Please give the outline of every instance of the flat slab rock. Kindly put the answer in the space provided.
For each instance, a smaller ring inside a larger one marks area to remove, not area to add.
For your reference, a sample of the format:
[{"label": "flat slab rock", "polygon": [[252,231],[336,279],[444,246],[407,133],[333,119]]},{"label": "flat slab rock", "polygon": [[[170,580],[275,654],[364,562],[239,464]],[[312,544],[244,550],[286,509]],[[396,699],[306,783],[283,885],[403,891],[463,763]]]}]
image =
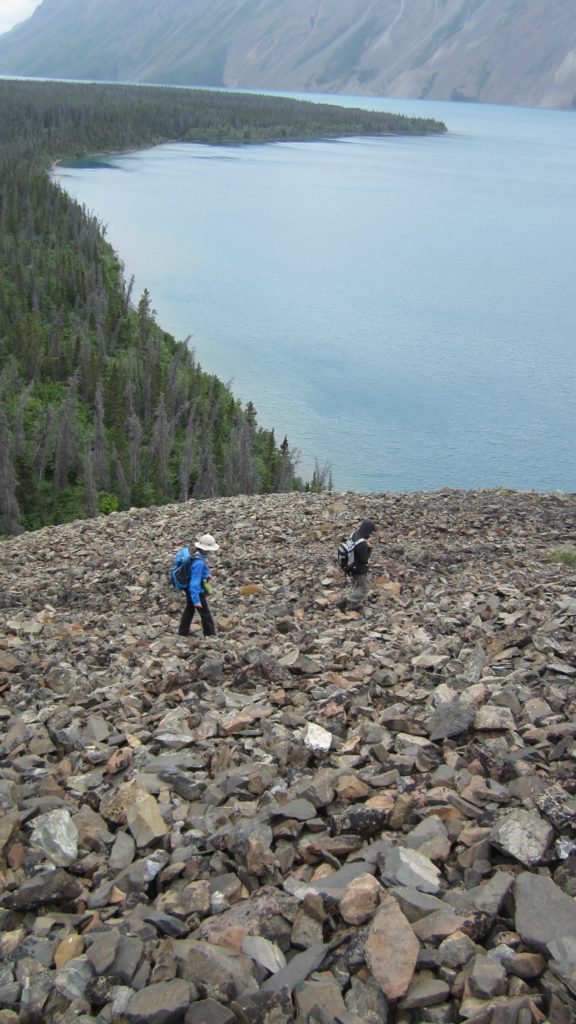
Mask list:
[{"label": "flat slab rock", "polygon": [[515,916],[515,927],[527,945],[547,954],[549,942],[565,938],[573,938],[576,934],[576,902],[562,891],[551,879],[524,872],[516,880],[514,884]]}]

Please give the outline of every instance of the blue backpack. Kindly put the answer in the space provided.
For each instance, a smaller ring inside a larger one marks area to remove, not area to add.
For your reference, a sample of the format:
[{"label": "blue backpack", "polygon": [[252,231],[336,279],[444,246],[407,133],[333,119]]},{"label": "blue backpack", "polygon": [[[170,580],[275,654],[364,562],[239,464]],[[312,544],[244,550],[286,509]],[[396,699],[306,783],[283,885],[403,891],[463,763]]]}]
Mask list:
[{"label": "blue backpack", "polygon": [[172,567],[170,571],[170,580],[173,587],[177,590],[186,590],[190,584],[192,560],[194,556],[190,552],[189,547],[182,547],[176,553]]}]

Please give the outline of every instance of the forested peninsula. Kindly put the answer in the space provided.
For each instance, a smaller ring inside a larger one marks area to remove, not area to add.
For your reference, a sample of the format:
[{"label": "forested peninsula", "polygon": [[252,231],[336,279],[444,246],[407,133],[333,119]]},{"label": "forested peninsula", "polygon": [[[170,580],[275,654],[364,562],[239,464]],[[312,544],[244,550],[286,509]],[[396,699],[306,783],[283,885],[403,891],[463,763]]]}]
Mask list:
[{"label": "forested peninsula", "polygon": [[259,428],[251,402],[244,408],[220,379],[202,371],[186,341],[177,341],[157,325],[148,294],[133,298],[121,264],[98,220],[50,179],[49,170],[54,161],[155,145],[167,141],[240,143],[362,135],[439,133],[447,129],[439,122],[262,95],[159,87],[0,80],[0,534],[10,534],[130,507],[156,505],[198,497],[284,491],[304,486],[296,475],[296,456],[285,439],[278,445],[273,431]]}]

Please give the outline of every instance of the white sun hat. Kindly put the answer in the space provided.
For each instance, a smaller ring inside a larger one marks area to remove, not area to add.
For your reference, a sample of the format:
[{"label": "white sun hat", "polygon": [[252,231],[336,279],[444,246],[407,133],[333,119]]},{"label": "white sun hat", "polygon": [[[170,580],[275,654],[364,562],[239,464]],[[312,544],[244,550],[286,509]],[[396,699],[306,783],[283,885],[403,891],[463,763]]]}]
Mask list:
[{"label": "white sun hat", "polygon": [[197,538],[194,544],[195,547],[203,551],[210,552],[219,550],[219,546],[212,535],[208,533],[206,533]]}]

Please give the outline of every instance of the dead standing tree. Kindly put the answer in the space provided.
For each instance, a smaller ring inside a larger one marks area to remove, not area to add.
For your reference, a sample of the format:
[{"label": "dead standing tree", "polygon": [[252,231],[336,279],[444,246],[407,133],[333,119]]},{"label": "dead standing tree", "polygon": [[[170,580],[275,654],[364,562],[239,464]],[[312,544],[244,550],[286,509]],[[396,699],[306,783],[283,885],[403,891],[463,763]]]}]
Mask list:
[{"label": "dead standing tree", "polygon": [[12,441],[8,424],[5,414],[0,411],[0,532],[13,535],[21,532],[20,512],[16,494],[17,481],[12,458]]}]

